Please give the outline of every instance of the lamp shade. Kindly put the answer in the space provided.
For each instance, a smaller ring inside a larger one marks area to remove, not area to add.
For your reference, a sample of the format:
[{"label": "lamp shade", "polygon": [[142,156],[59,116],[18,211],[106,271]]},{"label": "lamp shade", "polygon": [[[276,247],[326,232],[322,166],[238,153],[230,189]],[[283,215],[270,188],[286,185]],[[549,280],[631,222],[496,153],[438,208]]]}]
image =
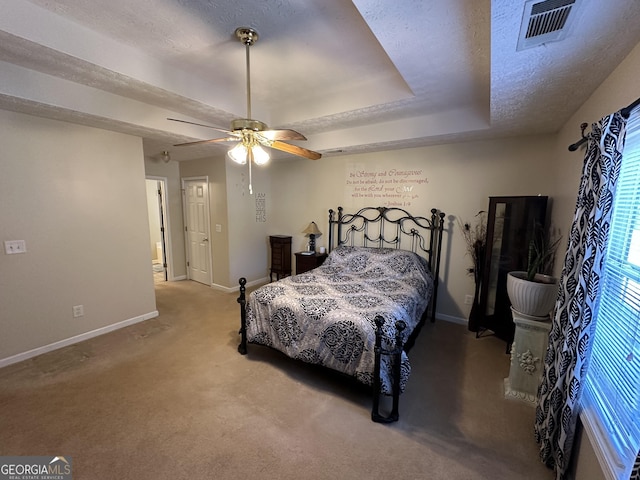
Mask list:
[{"label": "lamp shade", "polygon": [[317,235],[321,235],[320,231],[315,223],[316,222],[311,222],[307,227],[306,229],[301,232],[307,235],[312,235],[316,236]]}]

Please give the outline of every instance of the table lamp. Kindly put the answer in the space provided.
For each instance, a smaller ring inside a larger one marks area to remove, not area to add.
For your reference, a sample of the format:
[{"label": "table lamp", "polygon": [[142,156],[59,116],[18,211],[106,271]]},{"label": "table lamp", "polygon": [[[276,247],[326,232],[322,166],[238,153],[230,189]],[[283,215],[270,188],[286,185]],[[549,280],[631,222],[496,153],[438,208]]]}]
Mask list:
[{"label": "table lamp", "polygon": [[311,222],[306,229],[301,232],[309,237],[309,251],[315,252],[315,237],[323,234],[319,230],[315,222]]}]

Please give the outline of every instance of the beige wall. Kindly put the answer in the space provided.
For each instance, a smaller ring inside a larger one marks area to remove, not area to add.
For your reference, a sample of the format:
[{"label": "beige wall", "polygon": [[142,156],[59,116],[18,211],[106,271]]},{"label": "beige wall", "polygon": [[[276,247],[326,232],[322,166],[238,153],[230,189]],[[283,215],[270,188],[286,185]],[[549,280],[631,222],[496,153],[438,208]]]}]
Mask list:
[{"label": "beige wall", "polygon": [[[0,362],[6,364],[21,358],[15,356],[34,349],[46,348],[72,338],[111,328],[120,322],[134,322],[157,315],[149,250],[149,229],[147,215],[142,146],[140,138],[0,110],[0,240],[26,240],[27,253],[14,255],[0,254]],[[72,314],[72,306],[84,305],[84,316],[75,319]]]},{"label": "beige wall", "polygon": [[[256,199],[259,193],[264,195],[267,208],[271,207],[272,202],[268,195],[270,187],[268,168],[253,167],[252,178],[255,195],[249,195],[249,179],[247,166],[240,166],[220,156],[189,161],[162,163],[150,158],[146,158],[145,165],[147,175],[169,177],[169,208],[172,220],[171,229],[175,271],[187,278],[181,184],[182,178],[207,178],[209,183],[209,195],[213,284],[215,288],[231,291],[237,289],[239,277],[245,276],[252,281],[265,281],[268,268],[266,230],[270,216],[267,210],[266,222],[256,221]],[[221,231],[215,231],[218,224]]]},{"label": "beige wall", "polygon": [[[209,182],[210,224],[211,229],[210,236],[212,267],[212,282],[215,287],[226,289],[230,286],[229,273],[229,262],[232,257],[229,248],[229,224],[227,214],[227,192],[225,163],[222,158],[204,158],[192,161],[180,162],[179,167],[180,178],[207,177]],[[220,232],[216,231],[216,225],[220,225]]]},{"label": "beige wall", "polygon": [[603,117],[628,105],[640,97],[640,89],[638,85],[638,79],[640,75],[640,45],[638,45],[594,93],[586,103],[574,114],[557,135],[556,146],[556,155],[558,160],[552,180],[556,185],[555,189],[561,189],[563,185],[572,185],[575,193],[571,199],[567,198],[563,204],[565,208],[557,211],[559,217],[558,222],[565,221],[570,223],[575,209],[575,199],[584,156],[584,146],[576,152],[569,152],[567,146],[577,141],[580,137],[580,124],[584,122],[589,124],[587,132],[591,130],[591,125]]},{"label": "beige wall", "polygon": [[[282,207],[273,199],[271,181],[274,176],[270,165],[260,167],[252,166],[252,182],[253,194],[249,194],[249,183],[248,166],[240,166],[226,158],[226,175],[228,227],[229,249],[229,286],[237,288],[239,278],[244,277],[250,282],[256,283],[266,280],[269,262],[268,255],[268,243],[269,227],[273,220],[275,209]],[[259,208],[257,204],[262,200],[266,204],[265,218],[256,218]]]},{"label": "beige wall", "polygon": [[[465,323],[471,306],[464,304],[465,295],[473,293],[473,279],[465,273],[472,259],[465,255],[465,246],[458,229],[457,218],[472,222],[477,211],[488,209],[489,196],[520,195],[547,195],[554,199],[557,194],[550,179],[555,165],[553,136],[531,136],[488,141],[482,141],[375,153],[324,158],[316,162],[303,159],[277,163],[271,169],[274,210],[268,233],[288,234],[294,237],[294,251],[303,250],[307,239],[300,233],[310,221],[315,221],[324,234],[328,230],[328,210],[343,206],[348,212],[361,207],[384,205],[388,200],[381,198],[354,198],[348,182],[351,173],[364,170],[370,172],[387,172],[387,179],[393,171],[422,171],[420,177],[426,178],[427,183],[413,185],[410,198],[402,201],[412,203],[406,207],[413,214],[428,215],[431,208],[437,208],[446,213],[444,249],[437,313],[440,318]],[[328,238],[324,235],[318,238],[317,245],[327,245]]]},{"label": "beige wall", "polygon": [[605,480],[609,478],[604,472],[602,468],[592,442],[586,430],[579,420],[576,429],[576,435],[573,447],[573,456],[571,468],[571,478],[578,480]]},{"label": "beige wall", "polygon": [[[579,125],[584,122],[591,124],[597,121],[602,117],[623,108],[635,101],[640,95],[637,78],[640,78],[640,45],[638,45],[572,117],[558,135],[557,148],[559,161],[554,178],[556,184],[573,184],[576,193],[584,155],[584,147],[576,152],[568,152],[567,146],[573,143],[580,138]],[[599,464],[593,453],[595,449],[593,444],[583,428],[579,428],[576,443],[580,445],[575,465],[574,478],[581,480],[599,480],[607,478],[599,468]],[[575,202],[575,197],[570,206],[567,200],[567,207],[557,212],[570,223],[574,213]]]}]

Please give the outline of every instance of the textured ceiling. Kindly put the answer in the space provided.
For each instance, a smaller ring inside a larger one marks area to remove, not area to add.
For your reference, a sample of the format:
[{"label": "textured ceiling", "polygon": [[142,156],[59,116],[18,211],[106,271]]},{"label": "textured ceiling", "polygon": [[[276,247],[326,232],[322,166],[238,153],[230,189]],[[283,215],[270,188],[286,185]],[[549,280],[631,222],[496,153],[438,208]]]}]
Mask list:
[{"label": "textured ceiling", "polygon": [[[233,35],[237,26],[255,27],[261,37],[251,49],[252,116],[274,127],[294,128],[309,138],[298,145],[329,155],[390,149],[510,135],[556,132],[640,40],[640,0],[618,0],[613,4],[596,0],[577,0],[577,20],[566,39],[516,52],[524,2],[509,0],[405,0],[396,3],[385,0],[236,0],[14,0],[5,2],[0,20],[0,108],[128,133],[144,138],[145,154],[152,157],[167,149],[176,161],[223,154],[229,145],[172,147],[176,143],[224,136],[214,130],[168,121],[167,116],[227,128],[232,119],[246,116],[245,48]],[[276,158],[297,158],[274,151]]]}]

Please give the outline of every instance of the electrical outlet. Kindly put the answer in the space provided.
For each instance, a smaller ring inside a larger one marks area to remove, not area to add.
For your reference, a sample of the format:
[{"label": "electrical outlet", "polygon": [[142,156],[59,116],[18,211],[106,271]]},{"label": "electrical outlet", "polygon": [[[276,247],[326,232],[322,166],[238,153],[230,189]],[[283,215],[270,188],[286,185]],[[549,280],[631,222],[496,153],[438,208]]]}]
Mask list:
[{"label": "electrical outlet", "polygon": [[465,295],[465,298],[464,303],[467,305],[469,305],[473,304],[473,295]]},{"label": "electrical outlet", "polygon": [[83,305],[75,305],[77,306],[73,306],[73,317],[75,318],[80,317],[84,315],[84,309]]},{"label": "electrical outlet", "polygon": [[26,253],[26,244],[25,240],[10,240],[4,242],[5,249],[5,253],[9,255],[10,254],[15,254]]}]

